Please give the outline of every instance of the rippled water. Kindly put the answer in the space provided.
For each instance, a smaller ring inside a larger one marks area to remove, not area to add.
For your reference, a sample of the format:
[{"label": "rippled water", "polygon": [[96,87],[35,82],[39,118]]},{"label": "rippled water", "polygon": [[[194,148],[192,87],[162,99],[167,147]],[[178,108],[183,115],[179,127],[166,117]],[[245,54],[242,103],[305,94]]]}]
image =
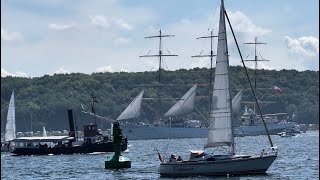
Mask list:
[{"label": "rippled water", "polygon": [[[167,157],[173,153],[180,155],[186,159],[189,153],[188,150],[194,150],[201,149],[207,140],[203,138],[195,138],[193,139],[153,140],[148,140],[130,141],[128,149],[123,155],[130,158],[132,165],[132,169],[114,170],[108,170],[104,169],[104,161],[107,154],[85,154],[63,155],[29,156],[13,156],[9,153],[1,153],[1,179],[161,179],[158,173],[159,161],[155,149],[158,149],[161,154]],[[278,136],[272,136],[272,140],[278,148],[278,157],[268,170],[266,175],[231,177],[228,179],[319,179],[319,131],[311,131],[292,137],[282,138]],[[268,140],[266,136],[259,136],[255,137],[240,137],[236,138],[236,151],[241,154],[259,154],[262,148],[268,147]],[[182,178],[185,179],[213,179],[208,177]],[[226,177],[221,177],[217,179],[226,179]]]}]

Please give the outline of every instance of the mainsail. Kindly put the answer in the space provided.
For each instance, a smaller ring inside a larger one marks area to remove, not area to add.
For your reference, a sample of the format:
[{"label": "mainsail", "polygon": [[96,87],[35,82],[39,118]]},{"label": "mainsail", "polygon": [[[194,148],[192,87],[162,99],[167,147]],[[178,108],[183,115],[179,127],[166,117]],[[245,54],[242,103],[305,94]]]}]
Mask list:
[{"label": "mainsail", "polygon": [[15,116],[15,110],[14,95],[14,91],[13,91],[10,99],[8,111],[7,118],[6,126],[5,139],[6,142],[10,141],[16,138],[16,133]]},{"label": "mainsail", "polygon": [[196,92],[197,86],[197,84],[195,84],[181,99],[177,102],[176,103],[169,111],[164,114],[164,117],[171,116],[175,116],[187,114],[193,111],[194,104]]},{"label": "mainsail", "polygon": [[218,42],[215,73],[214,82],[214,87],[212,97],[212,105],[210,115],[209,123],[208,140],[205,148],[209,147],[230,146],[233,144],[232,123],[231,117],[232,103],[230,98],[229,75],[229,64],[227,43],[227,39],[225,21],[224,11],[224,7],[223,3],[221,4],[220,13],[219,27]]},{"label": "mainsail", "polygon": [[117,119],[118,120],[128,119],[138,117],[140,115],[140,111],[143,95],[144,91],[142,91],[129,105],[119,116]]}]

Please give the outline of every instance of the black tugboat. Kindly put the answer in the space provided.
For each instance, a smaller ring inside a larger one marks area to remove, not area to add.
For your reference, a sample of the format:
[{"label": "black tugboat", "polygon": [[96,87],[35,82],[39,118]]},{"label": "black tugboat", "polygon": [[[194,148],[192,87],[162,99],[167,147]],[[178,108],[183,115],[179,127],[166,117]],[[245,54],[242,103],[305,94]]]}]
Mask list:
[{"label": "black tugboat", "polygon": [[[58,154],[65,154],[82,153],[105,152],[114,152],[113,141],[112,135],[110,136],[106,136],[99,133],[96,124],[85,125],[83,130],[84,134],[83,140],[77,140],[74,126],[73,115],[72,110],[68,110],[69,123],[70,129],[69,136],[59,136],[37,137],[23,137],[17,138],[13,140],[15,146],[12,152],[17,155],[35,155]],[[121,147],[121,151],[125,151],[127,148],[127,138],[122,134]]]}]

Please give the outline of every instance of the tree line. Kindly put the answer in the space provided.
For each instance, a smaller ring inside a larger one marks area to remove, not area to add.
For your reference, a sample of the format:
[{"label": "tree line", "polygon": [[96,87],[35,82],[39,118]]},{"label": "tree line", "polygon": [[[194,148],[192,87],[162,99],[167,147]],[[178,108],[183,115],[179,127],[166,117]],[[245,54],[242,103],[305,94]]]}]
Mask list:
[{"label": "tree line", "polygon": [[[100,119],[96,119],[83,113],[80,104],[85,104],[90,102],[92,93],[97,99],[95,110],[97,114],[113,119],[116,119],[120,114],[139,92],[144,89],[145,91],[144,97],[149,98],[153,98],[157,97],[158,87],[151,85],[157,85],[158,76],[158,72],[154,71],[152,72],[111,72],[87,74],[80,73],[45,75],[41,77],[28,78],[16,77],[1,77],[1,131],[4,132],[7,113],[8,105],[12,91],[15,90],[16,120],[16,125],[17,131],[34,131],[41,130],[43,125],[48,130],[56,130],[69,129],[67,114],[67,109],[73,109],[77,125],[79,127],[84,124],[96,122],[103,128],[109,124]],[[289,117],[295,114],[294,121],[299,123],[314,124],[319,124],[319,71],[275,70],[263,70],[257,70],[257,97],[264,101],[271,101],[274,103],[261,105],[263,113],[273,113],[286,112]],[[174,71],[168,71],[162,72],[162,77],[161,96],[167,99],[180,98],[191,88],[193,84],[208,84],[209,80],[209,69],[205,68],[194,68],[192,69],[181,69]],[[244,89],[243,101],[252,101],[253,97],[248,89],[250,87],[242,66],[230,66],[231,75],[230,80],[232,94],[235,95],[239,89]],[[140,118],[133,121],[153,122],[156,116],[156,101],[143,101]],[[197,100],[195,104],[198,110],[204,114],[208,114],[208,98]],[[163,100],[161,103],[161,109],[160,113],[164,114],[174,103],[174,100]],[[208,85],[203,85],[198,87],[197,94],[205,97],[208,93]],[[198,112],[193,112],[186,116],[186,118],[193,119],[202,119]],[[248,69],[252,83],[254,71],[252,69]],[[281,93],[276,93],[273,89],[275,85],[281,89]]]}]

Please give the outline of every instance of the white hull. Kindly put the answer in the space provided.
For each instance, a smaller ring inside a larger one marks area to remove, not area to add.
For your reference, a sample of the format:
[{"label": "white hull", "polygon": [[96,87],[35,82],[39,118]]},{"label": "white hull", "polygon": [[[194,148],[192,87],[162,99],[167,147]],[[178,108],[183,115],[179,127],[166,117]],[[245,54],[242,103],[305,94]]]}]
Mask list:
[{"label": "white hull", "polygon": [[[158,139],[168,139],[173,138],[171,139],[190,138],[207,138],[208,134],[208,128],[194,128],[172,127],[168,127],[146,126],[122,125],[123,133],[127,136],[128,140],[135,140]],[[258,125],[254,126],[249,126],[235,127],[235,136],[249,136],[266,135],[265,129],[263,125]],[[270,134],[275,135],[280,132],[284,131],[286,129],[295,127],[295,124],[291,122],[287,123],[269,124],[267,126]],[[242,134],[236,134],[240,132]]]},{"label": "white hull", "polygon": [[271,156],[239,158],[211,161],[202,161],[192,162],[188,161],[184,162],[165,162],[160,164],[159,172],[161,176],[166,177],[170,177],[193,176],[225,176],[230,175],[253,174],[261,174],[266,173],[267,170],[278,156],[274,155],[269,155]]}]

